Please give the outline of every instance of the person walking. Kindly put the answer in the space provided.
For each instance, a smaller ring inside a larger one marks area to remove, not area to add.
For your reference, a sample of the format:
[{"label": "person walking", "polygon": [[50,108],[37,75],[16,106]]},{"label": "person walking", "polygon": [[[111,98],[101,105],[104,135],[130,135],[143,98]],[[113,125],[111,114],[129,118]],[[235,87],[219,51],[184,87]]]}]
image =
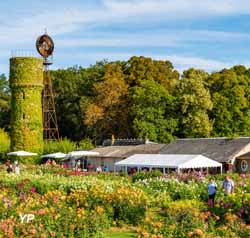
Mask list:
[{"label": "person walking", "polygon": [[234,183],[232,179],[231,180],[229,176],[225,176],[223,181],[222,184],[222,188],[225,195],[229,194],[234,192]]},{"label": "person walking", "polygon": [[208,204],[209,206],[213,206],[214,204],[216,193],[217,189],[217,185],[214,180],[213,178],[210,178],[208,185]]},{"label": "person walking", "polygon": [[18,176],[20,173],[20,168],[18,162],[15,166],[15,172]]},{"label": "person walking", "polygon": [[10,163],[7,168],[7,172],[10,173],[14,172],[13,171],[13,167],[11,163]]}]

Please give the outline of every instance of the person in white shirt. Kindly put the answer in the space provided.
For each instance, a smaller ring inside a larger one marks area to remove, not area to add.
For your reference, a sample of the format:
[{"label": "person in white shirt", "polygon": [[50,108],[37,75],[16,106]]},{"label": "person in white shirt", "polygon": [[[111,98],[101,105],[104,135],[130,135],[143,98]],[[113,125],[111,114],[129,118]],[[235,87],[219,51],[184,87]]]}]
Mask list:
[{"label": "person in white shirt", "polygon": [[233,193],[234,191],[234,184],[233,180],[228,177],[230,176],[225,176],[223,183],[222,181],[222,186],[224,194],[226,195],[230,193]]},{"label": "person in white shirt", "polygon": [[20,173],[20,168],[18,164],[16,164],[15,167],[15,173],[19,175]]}]

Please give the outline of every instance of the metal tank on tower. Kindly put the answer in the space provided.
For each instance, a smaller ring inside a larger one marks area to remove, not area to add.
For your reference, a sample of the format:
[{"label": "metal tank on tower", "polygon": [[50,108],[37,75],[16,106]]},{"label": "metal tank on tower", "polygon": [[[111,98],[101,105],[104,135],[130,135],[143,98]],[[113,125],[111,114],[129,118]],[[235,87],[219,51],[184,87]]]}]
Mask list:
[{"label": "metal tank on tower", "polygon": [[44,73],[44,87],[42,96],[43,112],[43,136],[45,141],[59,139],[59,133],[56,114],[54,99],[53,91],[52,87],[50,71],[49,70],[49,65],[53,64],[53,59],[54,43],[52,39],[46,32],[42,35],[37,38],[36,45],[37,50],[42,57],[43,57]]}]

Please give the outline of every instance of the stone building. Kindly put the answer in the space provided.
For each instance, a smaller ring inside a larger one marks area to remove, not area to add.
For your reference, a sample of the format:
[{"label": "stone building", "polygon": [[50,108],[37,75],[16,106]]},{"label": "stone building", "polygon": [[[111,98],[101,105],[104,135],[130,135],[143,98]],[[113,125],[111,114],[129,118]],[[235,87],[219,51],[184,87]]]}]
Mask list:
[{"label": "stone building", "polygon": [[250,137],[240,137],[238,138],[199,138],[195,139],[191,138],[183,139],[178,139],[169,144],[166,145],[160,149],[160,154],[200,154],[217,161],[223,164],[223,172],[232,171],[242,173],[250,172]]}]

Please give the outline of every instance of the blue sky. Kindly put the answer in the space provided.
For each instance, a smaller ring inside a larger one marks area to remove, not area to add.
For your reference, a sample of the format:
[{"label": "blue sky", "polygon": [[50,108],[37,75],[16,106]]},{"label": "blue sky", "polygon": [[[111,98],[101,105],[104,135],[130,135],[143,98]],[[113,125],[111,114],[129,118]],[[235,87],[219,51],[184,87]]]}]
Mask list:
[{"label": "blue sky", "polygon": [[192,67],[203,69],[210,72],[234,65],[239,64],[250,66],[250,1],[246,0],[73,0],[69,1],[63,0],[48,1],[26,0],[9,0],[0,2],[0,43],[0,73],[8,74],[9,68],[9,60],[12,50],[26,49],[35,51],[35,40],[47,28],[48,33],[54,39],[55,47],[53,68],[64,68],[76,65],[87,66],[103,59],[114,60],[126,60],[135,55],[149,56],[155,59],[163,59],[170,60],[179,71]]}]

